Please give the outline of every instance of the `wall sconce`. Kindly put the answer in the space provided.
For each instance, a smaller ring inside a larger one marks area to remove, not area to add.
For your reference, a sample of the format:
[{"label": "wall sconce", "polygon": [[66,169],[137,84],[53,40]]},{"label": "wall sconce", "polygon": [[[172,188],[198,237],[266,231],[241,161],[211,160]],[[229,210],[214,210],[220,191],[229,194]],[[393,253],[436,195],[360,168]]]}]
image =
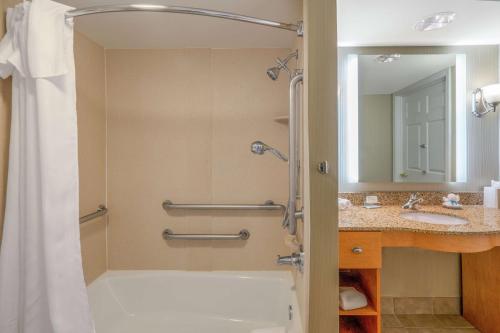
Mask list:
[{"label": "wall sconce", "polygon": [[472,104],[472,112],[476,117],[480,118],[492,111],[495,112],[497,106],[500,102],[500,84],[493,84],[480,88],[476,89],[473,93]]}]

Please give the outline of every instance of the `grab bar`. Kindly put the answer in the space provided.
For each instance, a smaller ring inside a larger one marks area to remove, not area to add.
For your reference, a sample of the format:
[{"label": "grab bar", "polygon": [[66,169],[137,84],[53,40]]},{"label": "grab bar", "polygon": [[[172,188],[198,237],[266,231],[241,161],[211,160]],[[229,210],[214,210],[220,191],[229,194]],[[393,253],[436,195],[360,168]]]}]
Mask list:
[{"label": "grab bar", "polygon": [[162,205],[165,210],[172,209],[177,209],[200,210],[280,210],[285,211],[287,206],[280,204],[275,204],[273,201],[269,200],[262,204],[175,204],[169,200],[165,200]]},{"label": "grab bar", "polygon": [[296,207],[299,171],[299,162],[298,158],[299,152],[298,124],[299,120],[299,115],[297,109],[297,96],[299,83],[303,83],[303,74],[298,72],[291,80],[289,86],[289,198],[287,208],[287,213],[283,222],[284,227],[286,227],[290,235],[295,235],[297,231],[297,219],[303,219],[303,210]]},{"label": "grab bar", "polygon": [[242,229],[238,234],[176,234],[170,229],[165,229],[162,235],[165,240],[248,240],[250,236],[250,232],[246,229]]},{"label": "grab bar", "polygon": [[99,205],[97,210],[94,212],[90,214],[80,217],[79,222],[80,225],[85,223],[98,217],[106,215],[108,211],[107,207],[103,205]]}]

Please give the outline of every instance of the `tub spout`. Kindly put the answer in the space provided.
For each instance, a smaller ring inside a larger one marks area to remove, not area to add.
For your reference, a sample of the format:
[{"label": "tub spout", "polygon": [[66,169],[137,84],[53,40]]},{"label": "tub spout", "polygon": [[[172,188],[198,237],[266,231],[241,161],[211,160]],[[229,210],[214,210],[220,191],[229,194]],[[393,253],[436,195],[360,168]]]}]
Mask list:
[{"label": "tub spout", "polygon": [[297,269],[301,272],[303,272],[304,262],[304,254],[305,253],[302,252],[298,253],[293,253],[289,256],[282,256],[278,255],[276,263],[279,265],[289,265],[297,267]]}]

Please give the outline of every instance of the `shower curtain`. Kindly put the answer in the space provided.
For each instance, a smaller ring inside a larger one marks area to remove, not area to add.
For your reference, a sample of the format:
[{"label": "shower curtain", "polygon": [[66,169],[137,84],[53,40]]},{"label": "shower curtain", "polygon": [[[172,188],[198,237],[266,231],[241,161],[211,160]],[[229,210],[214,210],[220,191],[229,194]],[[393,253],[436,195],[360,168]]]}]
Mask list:
[{"label": "shower curtain", "polygon": [[71,8],[48,0],[34,0],[30,3],[26,1],[9,10],[7,16],[7,33],[0,43],[0,77],[12,76],[12,112],[6,208],[3,239],[0,250],[0,333],[93,333],[94,329],[83,276],[79,234],[77,135],[74,61],[73,56],[73,23],[65,21],[64,13]]}]

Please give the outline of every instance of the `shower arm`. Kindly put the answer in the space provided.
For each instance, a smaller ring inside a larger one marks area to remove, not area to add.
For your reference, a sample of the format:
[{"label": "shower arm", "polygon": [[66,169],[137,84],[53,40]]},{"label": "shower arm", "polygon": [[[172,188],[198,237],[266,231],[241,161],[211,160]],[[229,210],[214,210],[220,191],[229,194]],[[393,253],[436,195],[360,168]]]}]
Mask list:
[{"label": "shower arm", "polygon": [[229,20],[244,22],[297,32],[297,36],[303,36],[303,22],[300,21],[295,24],[275,21],[248,16],[228,12],[212,10],[200,8],[169,5],[145,4],[129,4],[125,5],[116,4],[112,5],[107,5],[87,7],[68,11],[65,15],[66,19],[88,15],[119,12],[165,12],[213,17]]}]

